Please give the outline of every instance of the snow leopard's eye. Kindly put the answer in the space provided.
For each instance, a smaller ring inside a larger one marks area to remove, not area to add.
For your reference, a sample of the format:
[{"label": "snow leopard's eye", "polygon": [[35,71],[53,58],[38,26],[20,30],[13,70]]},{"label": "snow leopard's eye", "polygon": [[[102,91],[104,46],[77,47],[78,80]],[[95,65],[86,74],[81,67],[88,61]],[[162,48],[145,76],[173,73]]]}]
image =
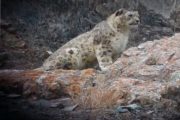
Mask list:
[{"label": "snow leopard's eye", "polygon": [[128,15],[130,18],[134,16],[131,14]]}]

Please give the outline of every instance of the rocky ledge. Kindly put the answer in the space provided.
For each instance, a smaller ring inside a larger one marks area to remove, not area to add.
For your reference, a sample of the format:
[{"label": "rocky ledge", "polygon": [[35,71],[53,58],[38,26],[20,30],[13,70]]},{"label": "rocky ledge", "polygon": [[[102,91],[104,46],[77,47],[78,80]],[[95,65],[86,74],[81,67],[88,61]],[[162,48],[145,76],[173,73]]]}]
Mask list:
[{"label": "rocky ledge", "polygon": [[44,71],[40,69],[28,70],[0,70],[0,85],[1,91],[4,91],[6,93],[13,93],[20,94],[28,98],[44,98],[48,99],[61,97],[68,96],[76,103],[83,107],[90,108],[104,108],[111,107],[115,105],[129,104],[137,102],[142,104],[146,104],[160,102],[166,105],[172,105],[172,104],[176,107],[180,107],[180,49],[180,34],[178,33],[173,36],[169,38],[165,37],[161,39],[147,42],[141,44],[137,47],[133,47],[125,51],[121,56],[110,68],[108,72],[102,72],[94,69],[76,70],[64,70]]}]

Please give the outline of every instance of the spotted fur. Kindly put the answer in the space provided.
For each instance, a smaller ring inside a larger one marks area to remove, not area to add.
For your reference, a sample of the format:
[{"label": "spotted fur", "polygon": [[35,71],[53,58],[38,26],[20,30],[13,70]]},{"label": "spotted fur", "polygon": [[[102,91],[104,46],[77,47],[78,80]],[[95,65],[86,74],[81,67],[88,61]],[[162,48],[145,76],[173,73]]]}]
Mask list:
[{"label": "spotted fur", "polygon": [[78,36],[71,40],[52,54],[49,58],[44,61],[43,67],[45,70],[58,69],[83,69],[88,67],[92,67],[95,63],[98,63],[101,70],[107,70],[108,68],[121,53],[121,52],[125,50],[126,46],[127,46],[129,33],[132,26],[136,26],[139,22],[139,17],[138,12],[134,11],[128,11],[123,9],[119,9],[121,10],[118,10],[105,20],[96,25],[91,31],[85,33]]}]

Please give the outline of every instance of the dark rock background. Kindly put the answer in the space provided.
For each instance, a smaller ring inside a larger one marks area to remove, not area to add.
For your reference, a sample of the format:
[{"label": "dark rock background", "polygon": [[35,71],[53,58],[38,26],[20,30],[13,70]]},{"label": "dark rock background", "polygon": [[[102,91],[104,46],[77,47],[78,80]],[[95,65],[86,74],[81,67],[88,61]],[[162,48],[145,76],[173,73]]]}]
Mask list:
[{"label": "dark rock background", "polygon": [[0,68],[4,69],[8,68],[23,69],[35,68],[41,66],[42,62],[48,57],[47,51],[54,51],[64,44],[72,38],[91,29],[99,22],[103,20],[112,13],[116,10],[120,8],[125,8],[131,10],[138,10],[140,14],[141,18],[141,24],[138,30],[134,30],[133,34],[131,34],[130,39],[129,46],[137,46],[138,44],[149,40],[158,39],[164,36],[171,36],[174,32],[179,30],[175,28],[176,22],[178,22],[176,9],[180,6],[180,0],[150,0],[152,1],[144,0],[78,0],[13,0],[1,0],[1,41],[2,45],[0,45],[0,62],[1,60]]}]

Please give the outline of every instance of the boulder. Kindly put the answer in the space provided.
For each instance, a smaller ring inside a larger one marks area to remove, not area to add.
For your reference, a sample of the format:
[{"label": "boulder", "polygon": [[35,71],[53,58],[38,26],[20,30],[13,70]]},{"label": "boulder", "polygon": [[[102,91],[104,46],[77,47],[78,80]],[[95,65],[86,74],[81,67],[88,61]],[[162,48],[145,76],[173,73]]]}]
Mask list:
[{"label": "boulder", "polygon": [[[131,103],[137,101],[143,104],[147,104],[156,102],[161,101],[164,97],[171,96],[168,98],[175,98],[172,93],[179,91],[180,83],[179,73],[180,67],[180,34],[176,33],[172,38],[165,37],[160,40],[156,40],[140,44],[138,47],[134,47],[130,48],[123,53],[119,59],[111,66],[107,72],[98,71],[93,69],[77,70],[64,70],[44,71],[40,68],[32,70],[0,70],[0,88],[7,93],[16,93],[21,94],[29,98],[47,98],[45,99],[57,98],[65,96],[69,96],[77,103],[85,107],[95,108],[102,107],[107,107],[119,104],[126,104]],[[177,99],[180,96],[175,94]],[[171,94],[168,93],[171,91]]]}]

